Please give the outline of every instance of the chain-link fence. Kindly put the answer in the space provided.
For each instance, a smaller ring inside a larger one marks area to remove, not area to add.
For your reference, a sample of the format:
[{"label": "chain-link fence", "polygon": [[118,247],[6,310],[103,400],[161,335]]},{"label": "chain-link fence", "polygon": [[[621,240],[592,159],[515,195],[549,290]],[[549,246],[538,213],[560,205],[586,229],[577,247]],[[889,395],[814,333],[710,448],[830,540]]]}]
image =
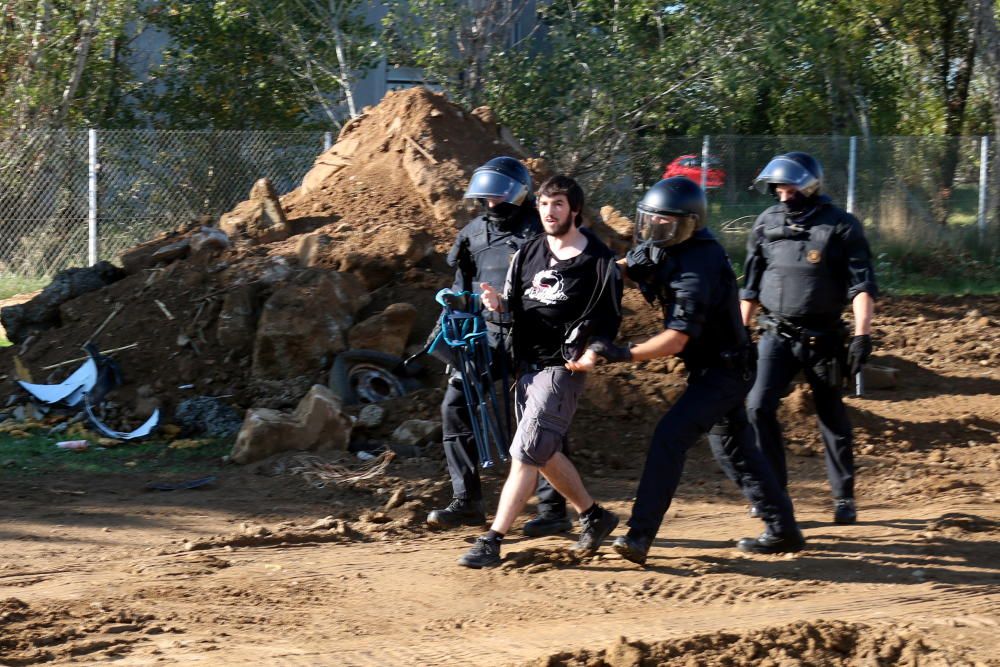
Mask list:
[{"label": "chain-link fence", "polygon": [[[120,251],[202,215],[216,218],[246,198],[255,179],[271,177],[279,194],[295,188],[331,137],[323,132],[187,131],[37,131],[0,134],[0,275],[46,276],[69,266],[83,266],[97,259],[114,259]],[[731,249],[742,245],[747,228],[771,200],[749,189],[752,180],[774,154],[802,149],[816,156],[825,167],[824,190],[840,205],[849,208],[864,222],[873,241],[928,239],[944,230],[995,228],[998,193],[996,169],[986,170],[983,166],[996,163],[996,146],[979,137],[897,137],[711,136],[669,138],[663,141],[659,159],[635,185],[639,190],[663,175],[665,169],[704,182],[708,188],[712,225]],[[619,192],[624,212],[634,205],[634,194]]]},{"label": "chain-link fence", "polygon": [[267,176],[280,194],[296,187],[331,137],[322,132],[218,131],[101,131],[17,132],[0,138],[0,274],[34,277],[50,275],[68,266],[85,266],[95,259],[114,259],[120,251],[203,215],[216,218],[246,198],[255,179]]},{"label": "chain-link fence", "polygon": [[985,137],[873,137],[867,140],[860,137],[757,136],[672,137],[663,143],[663,167],[649,178],[683,174],[707,185],[712,227],[723,233],[727,246],[740,246],[756,216],[773,201],[750,187],[754,178],[774,155],[795,150],[806,151],[820,160],[824,168],[824,191],[838,205],[852,211],[864,224],[872,242],[920,242],[967,230],[973,238],[997,226],[997,173],[987,167],[997,164],[996,147]]}]

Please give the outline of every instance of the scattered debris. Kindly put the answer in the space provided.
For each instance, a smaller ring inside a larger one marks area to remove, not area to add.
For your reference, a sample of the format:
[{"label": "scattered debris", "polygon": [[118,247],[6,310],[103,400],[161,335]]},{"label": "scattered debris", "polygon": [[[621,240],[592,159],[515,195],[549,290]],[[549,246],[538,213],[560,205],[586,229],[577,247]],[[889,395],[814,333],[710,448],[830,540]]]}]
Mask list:
[{"label": "scattered debris", "polygon": [[144,487],[148,490],[167,491],[193,489],[203,487],[213,483],[217,481],[217,476],[210,475],[196,479],[178,482],[153,482],[149,483]]},{"label": "scattered debris", "polygon": [[383,475],[390,463],[396,457],[392,451],[386,451],[372,458],[353,468],[328,462],[321,457],[309,455],[297,455],[291,458],[287,464],[286,470],[290,474],[302,476],[308,483],[316,488],[323,488],[330,484],[351,484]]}]

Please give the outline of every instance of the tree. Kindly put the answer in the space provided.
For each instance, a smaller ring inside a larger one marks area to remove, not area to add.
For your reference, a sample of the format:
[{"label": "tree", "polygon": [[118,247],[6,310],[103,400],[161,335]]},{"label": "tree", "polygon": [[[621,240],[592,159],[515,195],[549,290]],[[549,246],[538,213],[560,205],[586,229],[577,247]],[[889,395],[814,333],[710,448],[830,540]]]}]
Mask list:
[{"label": "tree", "polygon": [[5,126],[20,128],[60,128],[68,125],[92,123],[102,117],[115,93],[106,86],[91,86],[96,72],[101,72],[103,78],[114,77],[120,73],[121,42],[128,23],[135,16],[132,0],[86,0],[82,3],[63,0],[13,0],[3,4],[0,20],[0,88],[3,94],[0,103],[0,118]]},{"label": "tree", "polygon": [[389,11],[383,21],[387,34],[385,39],[388,60],[398,65],[410,65],[421,68],[429,80],[439,83],[459,102],[474,107],[484,103],[487,72],[494,57],[511,46],[515,27],[528,5],[528,0],[388,0]]}]

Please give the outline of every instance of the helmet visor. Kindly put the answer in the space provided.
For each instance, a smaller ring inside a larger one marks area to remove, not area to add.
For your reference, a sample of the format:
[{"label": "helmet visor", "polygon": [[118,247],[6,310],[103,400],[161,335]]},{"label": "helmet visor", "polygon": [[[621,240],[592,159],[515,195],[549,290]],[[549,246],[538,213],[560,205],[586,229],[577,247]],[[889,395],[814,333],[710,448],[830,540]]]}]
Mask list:
[{"label": "helmet visor", "polygon": [[771,190],[770,186],[780,184],[792,185],[805,192],[811,191],[818,183],[817,177],[797,162],[784,156],[778,156],[771,160],[764,168],[756,178],[754,184],[759,193],[766,194]]},{"label": "helmet visor", "polygon": [[490,199],[497,203],[504,202],[516,205],[522,204],[528,193],[528,186],[504,174],[490,170],[476,170],[463,197],[469,199]]},{"label": "helmet visor", "polygon": [[674,214],[648,212],[638,208],[636,217],[635,234],[635,243],[651,242],[654,246],[667,245],[676,237],[680,224],[685,216]]}]

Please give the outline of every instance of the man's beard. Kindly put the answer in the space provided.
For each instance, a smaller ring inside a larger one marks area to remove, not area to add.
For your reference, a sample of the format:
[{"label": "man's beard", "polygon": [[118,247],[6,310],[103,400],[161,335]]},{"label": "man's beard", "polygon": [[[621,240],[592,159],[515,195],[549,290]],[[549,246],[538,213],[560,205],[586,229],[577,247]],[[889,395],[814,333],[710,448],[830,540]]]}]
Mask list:
[{"label": "man's beard", "polygon": [[568,216],[566,220],[552,226],[552,230],[550,231],[546,228],[546,234],[555,237],[561,237],[567,234],[570,230],[573,224],[572,216]]}]

